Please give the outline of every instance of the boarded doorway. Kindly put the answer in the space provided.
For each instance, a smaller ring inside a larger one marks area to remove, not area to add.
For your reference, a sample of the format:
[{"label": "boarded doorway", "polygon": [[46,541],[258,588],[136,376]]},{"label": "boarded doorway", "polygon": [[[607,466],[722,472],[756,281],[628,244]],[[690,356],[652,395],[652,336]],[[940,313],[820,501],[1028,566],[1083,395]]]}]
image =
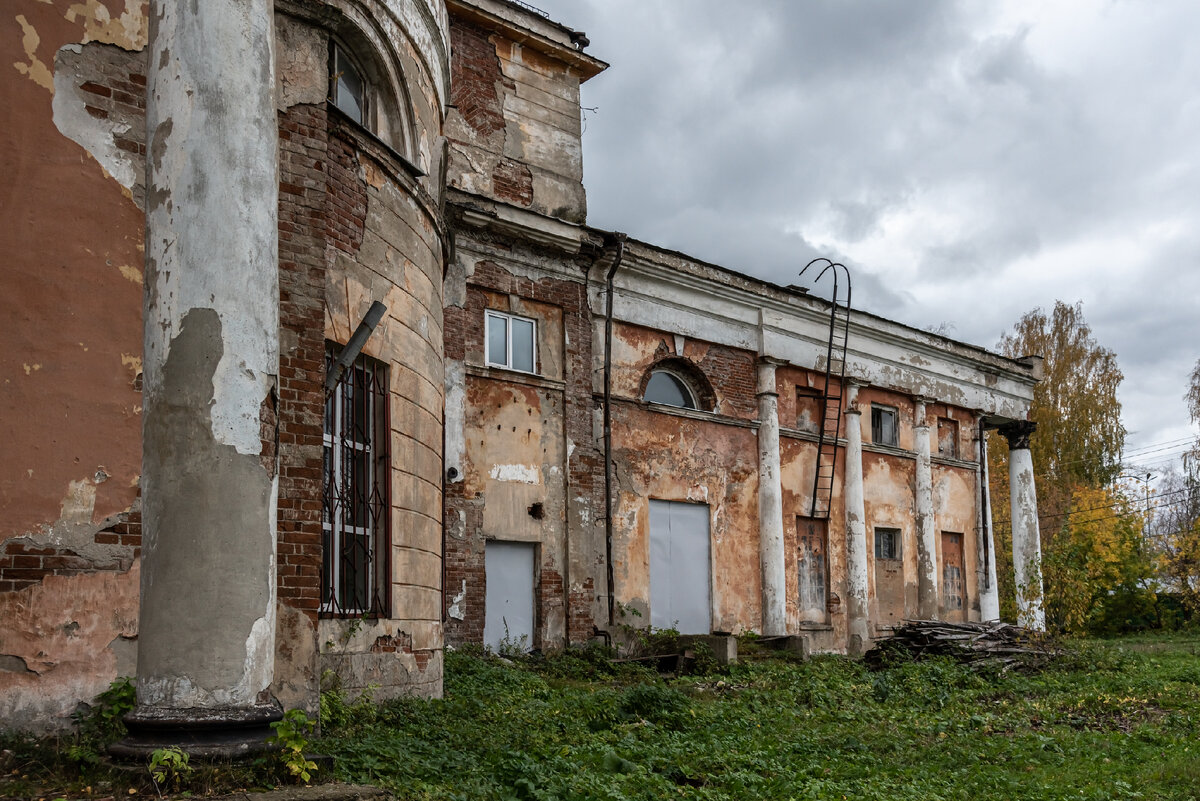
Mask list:
[{"label": "boarded doorway", "polygon": [[534,593],[536,544],[531,543],[489,540],[485,547],[486,597],[484,636],[485,645],[498,652],[516,649],[522,652],[533,649],[534,621]]},{"label": "boarded doorway", "polygon": [[902,552],[902,531],[897,528],[876,527],[874,531],[874,563],[876,598],[879,618],[877,624],[881,626],[892,627],[900,625],[906,616],[905,587]]},{"label": "boarded doorway", "polygon": [[797,563],[798,567],[798,595],[800,618],[803,622],[828,623],[828,573],[826,521],[811,518],[799,517],[797,521],[798,543]]},{"label": "boarded doorway", "polygon": [[954,622],[965,622],[966,597],[964,575],[963,535],[960,533],[942,532],[943,583],[942,592],[945,619]]},{"label": "boarded doorway", "polygon": [[708,505],[650,500],[650,623],[655,628],[674,628],[684,634],[708,634],[711,630],[709,509]]}]

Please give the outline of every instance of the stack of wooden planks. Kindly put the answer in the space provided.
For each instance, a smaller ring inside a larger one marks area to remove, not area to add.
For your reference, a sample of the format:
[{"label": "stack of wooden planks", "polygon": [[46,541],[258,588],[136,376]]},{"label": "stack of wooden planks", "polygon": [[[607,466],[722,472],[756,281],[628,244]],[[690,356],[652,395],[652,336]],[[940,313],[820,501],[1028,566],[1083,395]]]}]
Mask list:
[{"label": "stack of wooden planks", "polygon": [[937,621],[905,621],[889,639],[880,641],[877,646],[866,654],[865,661],[873,668],[885,667],[899,660],[918,659],[928,656],[948,656],[960,662],[981,666],[999,667],[1003,671],[1010,669],[1038,669],[1063,653],[1053,646],[1044,634],[1001,622],[977,623],[953,623]]}]

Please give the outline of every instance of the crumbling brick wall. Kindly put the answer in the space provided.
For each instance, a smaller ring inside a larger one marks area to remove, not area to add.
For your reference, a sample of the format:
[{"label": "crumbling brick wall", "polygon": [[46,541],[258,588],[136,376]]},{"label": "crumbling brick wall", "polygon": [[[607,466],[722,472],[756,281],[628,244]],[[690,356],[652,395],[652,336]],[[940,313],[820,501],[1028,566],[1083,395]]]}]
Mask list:
[{"label": "crumbling brick wall", "polygon": [[[563,618],[564,631],[548,633],[554,641],[581,644],[592,636],[597,583],[603,580],[592,573],[570,576],[567,565],[591,562],[602,566],[602,561],[571,556],[575,548],[590,548],[589,532],[579,531],[579,520],[570,510],[572,504],[595,510],[598,496],[602,497],[603,465],[593,433],[592,358],[592,331],[585,276],[588,259],[568,260],[580,279],[572,280],[555,275],[535,279],[511,272],[495,260],[478,261],[468,284],[463,306],[446,306],[446,359],[464,361],[470,353],[484,352],[484,319],[488,293],[511,295],[561,309],[564,347],[562,373],[564,386],[561,424],[570,448],[565,470],[567,478],[567,552],[559,552],[557,543],[543,541],[535,593],[536,613],[539,620]],[[484,507],[488,499],[467,490],[468,482],[452,481],[445,486],[445,598],[447,639],[451,642],[482,642],[486,599]],[[468,432],[468,436],[503,436],[503,432]],[[561,255],[539,257],[563,259]]]},{"label": "crumbling brick wall", "polygon": [[281,348],[279,386],[279,494],[278,529],[279,599],[315,620],[320,602],[321,549],[321,509],[324,401],[323,396],[326,247],[330,203],[326,168],[329,152],[326,108],[319,105],[294,105],[279,116],[280,151],[279,264]]}]

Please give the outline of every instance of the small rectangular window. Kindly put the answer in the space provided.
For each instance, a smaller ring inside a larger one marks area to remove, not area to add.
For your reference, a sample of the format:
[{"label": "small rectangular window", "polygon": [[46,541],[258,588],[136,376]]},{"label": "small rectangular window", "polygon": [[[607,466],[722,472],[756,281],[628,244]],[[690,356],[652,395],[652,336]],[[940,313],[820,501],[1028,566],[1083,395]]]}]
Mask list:
[{"label": "small rectangular window", "polygon": [[938,432],[937,450],[938,455],[947,458],[958,458],[958,450],[959,425],[955,420],[947,418],[938,418]]},{"label": "small rectangular window", "polygon": [[875,556],[876,560],[883,559],[897,560],[901,558],[901,533],[899,529],[891,528],[878,528],[874,529],[875,537]]},{"label": "small rectangular window", "polygon": [[[386,366],[362,355],[345,372],[326,399],[323,437],[324,451],[322,483],[322,559],[321,614],[329,616],[387,616],[389,476],[388,471],[388,398]],[[338,348],[330,343],[326,351],[327,371]]]},{"label": "small rectangular window", "polygon": [[536,373],[536,321],[493,311],[486,311],[486,342],[485,347],[488,365],[497,366],[528,373]]},{"label": "small rectangular window", "polygon": [[897,420],[897,412],[895,408],[873,405],[871,410],[872,442],[877,445],[898,446]]}]

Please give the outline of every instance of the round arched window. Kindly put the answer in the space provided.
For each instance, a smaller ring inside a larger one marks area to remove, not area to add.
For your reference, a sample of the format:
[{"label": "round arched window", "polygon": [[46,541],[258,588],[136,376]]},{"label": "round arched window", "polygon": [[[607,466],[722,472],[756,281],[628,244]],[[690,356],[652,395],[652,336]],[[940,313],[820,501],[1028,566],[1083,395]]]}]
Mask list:
[{"label": "round arched window", "polygon": [[699,409],[694,393],[685,381],[674,373],[660,369],[652,372],[644,394],[645,401],[674,406],[689,409]]}]

